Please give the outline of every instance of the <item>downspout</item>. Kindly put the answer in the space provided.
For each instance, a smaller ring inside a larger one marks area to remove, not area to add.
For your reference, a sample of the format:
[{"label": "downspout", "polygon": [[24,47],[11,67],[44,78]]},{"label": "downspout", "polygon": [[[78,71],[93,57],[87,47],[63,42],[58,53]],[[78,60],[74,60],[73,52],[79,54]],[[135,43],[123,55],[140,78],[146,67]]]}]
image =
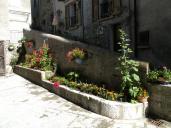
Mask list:
[{"label": "downspout", "polygon": [[82,33],[83,35],[82,38],[84,42],[84,35],[85,31],[84,28],[85,30],[84,25],[84,7],[83,0],[81,0],[81,6],[82,10],[81,11],[82,23]]},{"label": "downspout", "polygon": [[138,27],[137,14],[138,16],[137,9],[137,0],[134,0],[134,54],[137,59],[138,55],[138,43],[137,45],[138,41],[137,43],[138,39]]}]

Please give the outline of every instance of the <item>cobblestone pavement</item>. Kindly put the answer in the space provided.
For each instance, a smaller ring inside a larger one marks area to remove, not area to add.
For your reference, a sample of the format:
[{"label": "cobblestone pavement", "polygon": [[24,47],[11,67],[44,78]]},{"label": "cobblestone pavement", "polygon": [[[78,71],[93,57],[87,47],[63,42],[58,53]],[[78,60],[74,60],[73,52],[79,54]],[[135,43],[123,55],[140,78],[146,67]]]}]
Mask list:
[{"label": "cobblestone pavement", "polygon": [[[19,76],[13,74],[9,76],[4,77],[0,77],[0,128],[158,128],[147,122],[146,119],[129,121],[113,120],[103,116],[101,116],[86,110],[60,97],[56,95],[49,92],[43,88],[36,85],[24,79]],[[167,123],[161,128],[166,128]]]}]

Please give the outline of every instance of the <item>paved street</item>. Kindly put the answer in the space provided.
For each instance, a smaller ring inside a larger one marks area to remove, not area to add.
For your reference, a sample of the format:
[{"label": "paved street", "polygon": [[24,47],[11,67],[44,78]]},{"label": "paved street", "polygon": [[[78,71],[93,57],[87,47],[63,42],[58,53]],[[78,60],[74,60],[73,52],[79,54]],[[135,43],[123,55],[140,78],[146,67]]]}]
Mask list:
[{"label": "paved street", "polygon": [[4,77],[0,77],[0,128],[157,128],[151,125],[144,120],[132,121],[124,121],[114,120],[95,114],[80,107],[56,95],[49,92],[43,88],[31,83],[19,76],[12,74],[14,75]]}]

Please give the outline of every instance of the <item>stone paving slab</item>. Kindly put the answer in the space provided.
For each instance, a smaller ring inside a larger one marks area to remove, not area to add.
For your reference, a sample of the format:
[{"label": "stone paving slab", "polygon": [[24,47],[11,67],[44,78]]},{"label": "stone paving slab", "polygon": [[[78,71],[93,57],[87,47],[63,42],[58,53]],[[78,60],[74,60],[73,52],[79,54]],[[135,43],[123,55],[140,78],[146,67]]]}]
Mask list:
[{"label": "stone paving slab", "polygon": [[147,121],[143,120],[135,120],[129,121],[117,120],[113,120],[109,118],[101,116],[86,110],[60,97],[54,94],[49,92],[45,89],[32,83],[17,75],[13,75],[4,77],[0,77],[0,128],[157,128],[156,126],[150,125]]}]

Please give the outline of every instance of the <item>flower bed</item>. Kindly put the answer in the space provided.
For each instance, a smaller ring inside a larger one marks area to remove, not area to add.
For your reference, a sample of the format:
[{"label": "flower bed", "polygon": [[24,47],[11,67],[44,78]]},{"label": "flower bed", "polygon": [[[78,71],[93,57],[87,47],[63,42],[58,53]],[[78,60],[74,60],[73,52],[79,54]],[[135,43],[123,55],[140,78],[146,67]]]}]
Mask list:
[{"label": "flower bed", "polygon": [[14,71],[16,73],[32,81],[33,82],[38,84],[52,92],[53,92],[62,97],[76,104],[80,105],[84,108],[101,115],[112,118],[113,119],[126,119],[130,120],[135,119],[140,119],[144,117],[145,115],[146,110],[147,106],[147,103],[141,104],[143,103],[139,103],[133,104],[125,102],[121,102],[106,100],[103,98],[82,92],[79,91],[63,85],[55,85],[49,81],[45,80],[46,76],[50,77],[49,72],[45,72],[19,66],[15,66]]}]

